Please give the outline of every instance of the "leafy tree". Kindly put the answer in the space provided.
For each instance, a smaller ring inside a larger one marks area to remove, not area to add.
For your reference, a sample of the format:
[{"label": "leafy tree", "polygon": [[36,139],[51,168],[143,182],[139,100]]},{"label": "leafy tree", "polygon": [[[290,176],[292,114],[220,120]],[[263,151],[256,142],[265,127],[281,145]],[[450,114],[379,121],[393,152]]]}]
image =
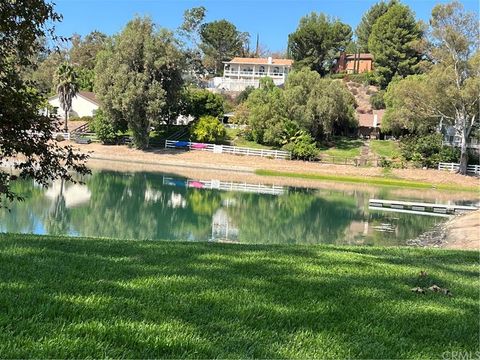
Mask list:
[{"label": "leafy tree", "polygon": [[116,138],[116,131],[111,121],[109,120],[100,108],[95,114],[93,120],[89,126],[92,131],[95,132],[99,140],[104,144],[111,144],[115,142]]},{"label": "leafy tree", "polygon": [[227,61],[238,55],[243,56],[245,52],[248,52],[249,33],[238,31],[234,24],[231,23],[226,20],[220,20],[202,24],[200,28],[200,36],[201,40],[200,47],[206,57],[205,64],[213,74],[218,74],[223,68],[222,62]]},{"label": "leafy tree", "polygon": [[157,29],[150,18],[142,18],[138,17],[128,23],[121,33],[114,37],[111,43],[106,50],[99,53],[95,70],[96,74],[95,89],[102,103],[106,116],[113,122],[114,128],[123,129],[127,127],[132,131],[134,145],[140,149],[148,148],[150,126],[175,119],[180,110],[180,103],[179,99],[182,86],[182,73],[184,62],[176,40],[171,33],[163,29]]},{"label": "leafy tree", "polygon": [[192,130],[192,134],[195,140],[200,142],[215,143],[221,142],[225,140],[226,136],[226,132],[225,128],[221,122],[215,117],[207,115],[208,116],[202,116],[195,124]]},{"label": "leafy tree", "polygon": [[397,122],[402,127],[410,130],[420,123],[425,122],[427,130],[444,125],[452,125],[461,140],[460,173],[465,174],[468,161],[467,143],[474,129],[478,127],[479,111],[480,74],[479,31],[475,14],[465,13],[461,4],[454,2],[443,5],[438,5],[432,10],[431,27],[431,56],[434,60],[434,64],[428,73],[420,77],[409,77],[392,86],[387,91],[387,117],[388,123]]},{"label": "leafy tree", "polygon": [[353,96],[346,88],[342,82],[329,79],[321,79],[318,73],[307,69],[292,72],[289,76],[285,85],[285,99],[287,111],[287,117],[298,123],[301,128],[309,131],[312,136],[318,139],[331,136],[336,133],[344,132],[356,125],[354,105],[355,105],[355,100]]},{"label": "leafy tree", "polygon": [[379,90],[371,96],[369,101],[373,109],[377,110],[380,109],[385,109],[385,103],[384,99],[385,91],[383,90]]},{"label": "leafy tree", "polygon": [[184,95],[185,107],[184,111],[185,115],[190,115],[197,119],[205,115],[216,117],[223,115],[224,111],[224,100],[222,96],[211,92],[205,89],[196,88],[192,87],[189,87],[185,90]]},{"label": "leafy tree", "polygon": [[252,139],[259,143],[275,145],[281,145],[282,140],[281,136],[284,128],[284,124],[288,121],[286,105],[283,91],[274,84],[272,78],[265,77],[260,80],[260,87],[252,92],[245,103],[244,103],[248,110],[244,115],[246,120],[236,119],[240,122],[245,121],[249,126],[251,130]]},{"label": "leafy tree", "polygon": [[385,88],[395,75],[403,77],[413,74],[417,72],[417,66],[421,59],[421,55],[418,49],[422,36],[422,30],[420,26],[416,21],[412,12],[408,6],[401,4],[395,4],[383,15],[376,21],[372,27],[368,45],[370,52],[374,55],[375,71],[378,83]]},{"label": "leafy tree", "polygon": [[295,61],[295,67],[302,67],[306,66],[324,75],[329,72],[339,51],[344,51],[351,40],[352,36],[352,31],[349,25],[343,23],[336,19],[332,19],[322,13],[320,14],[313,12],[311,14],[301,18],[299,25],[295,32],[289,35],[289,52]]},{"label": "leafy tree", "polygon": [[187,38],[192,44],[198,46],[200,34],[199,35],[201,25],[206,15],[206,9],[203,5],[199,7],[195,7],[184,11],[183,22],[179,29],[180,34]]},{"label": "leafy tree", "polygon": [[251,92],[255,91],[255,87],[251,86],[247,86],[244,90],[239,93],[235,99],[236,104],[240,104],[246,101]]},{"label": "leafy tree", "polygon": [[72,46],[69,52],[70,62],[75,66],[81,69],[93,70],[95,68],[96,58],[97,54],[105,48],[108,39],[107,35],[98,31],[94,31],[82,38],[79,34],[74,34],[71,40]]},{"label": "leafy tree", "polygon": [[361,20],[355,31],[357,38],[357,44],[360,51],[365,52],[369,52],[368,42],[373,26],[378,19],[388,11],[390,7],[398,3],[398,0],[390,0],[388,3],[382,0],[374,5],[363,15]]},{"label": "leafy tree", "polygon": [[70,146],[60,146],[51,141],[53,132],[57,130],[57,126],[51,117],[44,115],[40,110],[45,108],[46,101],[40,93],[31,87],[21,76],[22,70],[34,66],[33,56],[40,51],[45,50],[37,39],[50,35],[54,36],[53,28],[46,26],[60,20],[60,16],[55,12],[52,5],[41,0],[23,0],[19,1],[4,1],[0,2],[0,128],[0,166],[10,159],[16,158],[16,173],[0,171],[0,201],[21,199],[12,189],[12,185],[18,177],[23,178],[31,178],[43,185],[56,178],[61,178],[67,180],[73,180],[73,175],[68,170],[78,171],[83,174],[89,172],[84,163],[87,156],[75,153]]},{"label": "leafy tree", "polygon": [[72,101],[78,92],[77,74],[72,66],[67,63],[63,63],[58,69],[56,74],[57,94],[59,97],[60,104],[63,110],[65,115],[64,120],[64,131],[68,133],[68,118],[72,105]]},{"label": "leafy tree", "polygon": [[319,150],[315,143],[315,141],[310,134],[309,134],[301,130],[298,135],[291,139],[291,140],[288,144],[284,145],[284,149],[290,151],[294,159],[307,160],[313,160],[318,156]]}]

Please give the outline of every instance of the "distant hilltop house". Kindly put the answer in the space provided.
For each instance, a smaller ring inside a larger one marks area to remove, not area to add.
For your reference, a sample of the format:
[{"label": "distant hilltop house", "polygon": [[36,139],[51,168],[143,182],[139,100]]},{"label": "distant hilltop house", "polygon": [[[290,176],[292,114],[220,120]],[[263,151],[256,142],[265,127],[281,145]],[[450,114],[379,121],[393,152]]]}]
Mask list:
[{"label": "distant hilltop house", "polygon": [[208,84],[208,88],[212,90],[239,92],[250,86],[258,88],[261,77],[271,77],[276,85],[280,86],[284,84],[293,64],[293,60],[287,59],[275,59],[271,57],[265,58],[246,58],[236,57],[231,60],[224,63],[224,72],[222,77],[216,77]]},{"label": "distant hilltop house", "polygon": [[345,72],[349,74],[369,72],[373,70],[373,55],[369,53],[365,53],[347,54],[343,51],[338,58],[334,71],[337,73]]},{"label": "distant hilltop house", "polygon": [[[72,108],[69,114],[69,118],[89,116],[93,116],[98,109],[100,104],[93,92],[83,91],[79,91],[76,96],[72,100]],[[65,114],[61,107],[59,98],[58,94],[49,98],[48,101],[50,105],[57,109],[57,115],[59,119],[64,120]]]},{"label": "distant hilltop house", "polygon": [[381,123],[385,110],[375,110],[371,113],[357,113],[358,121],[358,136],[362,138],[378,139],[380,136],[381,127]]}]

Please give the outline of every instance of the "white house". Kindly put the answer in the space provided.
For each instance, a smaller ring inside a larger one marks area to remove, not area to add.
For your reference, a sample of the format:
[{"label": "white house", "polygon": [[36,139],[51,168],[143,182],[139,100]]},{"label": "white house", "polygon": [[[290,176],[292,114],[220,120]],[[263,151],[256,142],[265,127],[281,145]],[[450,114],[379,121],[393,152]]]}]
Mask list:
[{"label": "white house", "polygon": [[[72,100],[72,108],[69,114],[70,118],[74,117],[93,116],[99,107],[99,103],[96,98],[94,92],[80,91]],[[50,97],[48,101],[51,106],[57,108],[57,113],[59,118],[64,120],[64,112],[61,107],[59,98],[58,94],[54,96]]]},{"label": "white house", "polygon": [[293,60],[287,59],[273,59],[272,57],[264,58],[247,58],[235,57],[230,61],[224,62],[224,70],[223,77],[216,77],[213,81],[209,83],[209,88],[213,89],[231,91],[241,91],[250,85],[258,89],[260,77],[271,77],[276,85],[280,86],[284,84],[293,64]]}]

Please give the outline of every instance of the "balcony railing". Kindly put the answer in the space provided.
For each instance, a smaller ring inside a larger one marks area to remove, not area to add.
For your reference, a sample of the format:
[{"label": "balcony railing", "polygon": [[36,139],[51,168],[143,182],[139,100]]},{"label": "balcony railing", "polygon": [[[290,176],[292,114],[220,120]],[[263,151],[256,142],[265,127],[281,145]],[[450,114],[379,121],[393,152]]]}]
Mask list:
[{"label": "balcony railing", "polygon": [[224,70],[224,76],[242,76],[261,77],[268,76],[273,78],[274,77],[283,77],[287,74],[283,73],[277,72],[272,72],[268,73],[264,71],[255,71],[257,72],[249,71],[240,71],[228,70]]}]

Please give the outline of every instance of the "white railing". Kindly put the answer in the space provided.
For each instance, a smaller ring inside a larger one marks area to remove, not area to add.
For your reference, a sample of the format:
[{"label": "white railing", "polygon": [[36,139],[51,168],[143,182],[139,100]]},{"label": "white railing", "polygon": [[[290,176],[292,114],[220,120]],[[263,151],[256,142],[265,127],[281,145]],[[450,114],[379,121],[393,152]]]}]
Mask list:
[{"label": "white railing", "polygon": [[182,148],[192,150],[198,150],[207,151],[220,154],[224,153],[229,154],[251,156],[256,156],[272,158],[277,159],[291,159],[291,153],[287,151],[278,150],[258,149],[242,147],[238,147],[225,145],[221,145],[201,143],[187,142],[183,141],[165,140],[165,148],[179,149]]},{"label": "white railing", "polygon": [[279,73],[281,72],[275,73],[271,72],[271,73],[264,72],[260,72],[256,71],[257,72],[249,71],[237,71],[225,70],[224,72],[224,76],[245,76],[245,75],[249,76],[266,77],[266,76],[273,77],[283,77],[287,74],[283,73]]},{"label": "white railing", "polygon": [[[443,141],[443,145],[447,146],[460,147],[461,147],[461,142],[460,140],[456,140],[452,142],[448,141]],[[480,149],[480,144],[478,144],[473,142],[469,142],[468,144],[467,142],[467,148],[474,149]]]},{"label": "white railing", "polygon": [[[438,164],[438,170],[448,171],[453,172],[455,172],[459,170],[459,164],[457,163],[442,163],[442,162]],[[467,172],[468,174],[472,174],[478,176],[480,176],[480,165],[468,165],[467,168]]]},{"label": "white railing", "polygon": [[168,177],[163,177],[163,185],[169,185],[200,189],[210,189],[226,191],[244,192],[276,195],[280,195],[284,193],[286,189],[282,186],[242,183],[237,182],[213,180],[184,180]]},{"label": "white railing", "polygon": [[54,139],[58,136],[60,135],[61,136],[66,140],[71,140],[71,134],[68,132],[56,132],[52,133],[53,140]]}]

